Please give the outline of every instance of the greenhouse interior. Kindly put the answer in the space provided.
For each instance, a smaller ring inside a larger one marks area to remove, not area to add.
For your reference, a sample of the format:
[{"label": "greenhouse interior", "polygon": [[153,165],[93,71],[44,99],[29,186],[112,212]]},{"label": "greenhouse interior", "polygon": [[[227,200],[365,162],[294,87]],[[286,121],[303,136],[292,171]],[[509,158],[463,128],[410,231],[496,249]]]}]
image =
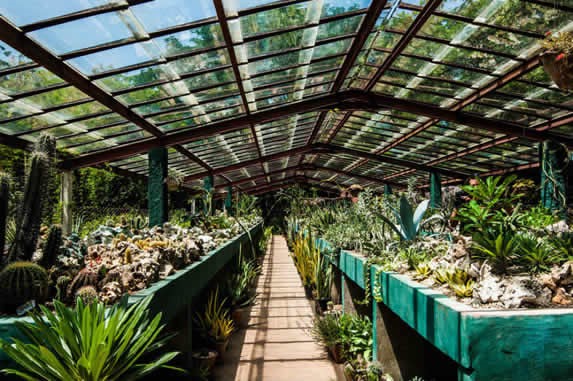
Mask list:
[{"label": "greenhouse interior", "polygon": [[573,151],[573,0],[0,0],[0,380],[97,381],[109,380],[322,381],[573,381]]}]

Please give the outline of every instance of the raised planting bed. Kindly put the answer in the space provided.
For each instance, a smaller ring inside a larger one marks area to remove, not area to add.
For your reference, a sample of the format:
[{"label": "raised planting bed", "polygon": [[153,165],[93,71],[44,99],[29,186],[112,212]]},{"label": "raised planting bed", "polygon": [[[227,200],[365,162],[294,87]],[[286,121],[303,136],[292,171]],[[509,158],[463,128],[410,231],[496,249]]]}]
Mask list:
[{"label": "raised planting bed", "polygon": [[[148,296],[153,297],[149,306],[152,315],[162,311],[163,322],[168,322],[172,319],[186,307],[192,303],[194,298],[203,291],[222,268],[238,255],[240,246],[249,244],[249,234],[255,243],[262,232],[262,222],[251,228],[249,232],[241,234],[203,256],[198,260],[169,276],[152,284],[147,288],[130,295],[129,302],[134,303]],[[1,317],[0,322],[0,337],[7,339],[11,337],[21,337],[14,323],[18,321],[32,321],[27,317]],[[0,369],[4,369],[11,360],[0,350]]]},{"label": "raised planting bed", "polygon": [[[461,381],[520,380],[544,381],[553,380],[573,380],[573,310],[563,308],[542,309],[480,310],[459,302],[433,289],[412,280],[407,276],[390,272],[383,272],[376,266],[370,266],[371,290],[379,289],[371,295],[378,295],[385,310],[389,310],[426,341],[456,363],[457,379]],[[364,272],[368,270],[366,259],[358,255],[342,250],[338,262],[333,264],[345,275],[343,276],[364,290]],[[380,341],[391,342],[391,346],[407,346],[415,343],[399,343],[401,337],[407,337],[406,332],[375,332],[381,329],[379,324],[374,324],[374,352],[383,363],[388,354],[382,352]],[[372,321],[380,319],[381,310],[372,296]],[[402,349],[394,348],[397,357]],[[399,373],[396,378],[402,378]]]}]

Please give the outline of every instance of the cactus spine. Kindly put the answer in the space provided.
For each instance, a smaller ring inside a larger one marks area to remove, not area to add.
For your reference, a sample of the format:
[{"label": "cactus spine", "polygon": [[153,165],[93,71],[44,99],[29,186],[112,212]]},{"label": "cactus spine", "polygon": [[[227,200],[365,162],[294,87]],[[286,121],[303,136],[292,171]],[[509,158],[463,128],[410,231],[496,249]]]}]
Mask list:
[{"label": "cactus spine", "polygon": [[51,224],[52,222],[54,211],[54,206],[58,203],[54,198],[56,194],[57,185],[55,165],[56,161],[56,138],[46,133],[41,133],[35,143],[34,151],[45,154],[47,164],[45,184],[43,190],[44,194],[42,198],[42,217],[47,224]]},{"label": "cactus spine", "polygon": [[59,225],[52,225],[48,233],[48,236],[44,245],[42,258],[40,264],[44,267],[48,269],[52,267],[55,263],[61,247],[63,243],[62,234],[62,227]]},{"label": "cactus spine", "polygon": [[85,305],[91,304],[98,301],[98,294],[96,288],[93,286],[83,286],[85,287],[81,287],[76,293],[75,295],[76,301],[79,297]]},{"label": "cactus spine", "polygon": [[87,268],[84,268],[76,275],[70,284],[67,291],[68,297],[74,297],[77,291],[81,288],[85,286],[92,286],[96,287],[98,282],[98,274]]},{"label": "cactus spine", "polygon": [[25,186],[24,197],[18,220],[19,224],[16,234],[15,240],[10,249],[8,261],[23,260],[31,260],[37,245],[42,214],[42,201],[45,194],[45,187],[47,179],[48,167],[48,161],[44,153],[36,152],[32,154],[30,169],[28,179]]},{"label": "cactus spine", "polygon": [[67,275],[62,275],[57,278],[56,283],[56,299],[63,302],[66,297],[66,292],[67,288],[71,281],[71,278]]},{"label": "cactus spine", "polygon": [[5,303],[11,306],[18,306],[30,300],[35,299],[38,303],[42,302],[47,298],[49,290],[49,281],[47,271],[42,267],[34,263],[25,261],[9,263],[0,273],[0,297]]},{"label": "cactus spine", "polygon": [[6,240],[6,232],[7,220],[9,209],[10,185],[10,178],[8,174],[4,173],[0,173],[0,263],[2,262],[5,250]]}]

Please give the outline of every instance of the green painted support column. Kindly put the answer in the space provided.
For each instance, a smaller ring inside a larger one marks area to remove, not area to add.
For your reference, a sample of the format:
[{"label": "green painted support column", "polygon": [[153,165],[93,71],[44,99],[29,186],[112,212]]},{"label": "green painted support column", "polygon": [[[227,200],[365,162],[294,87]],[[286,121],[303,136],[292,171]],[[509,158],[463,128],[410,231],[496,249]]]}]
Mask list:
[{"label": "green painted support column", "polygon": [[203,181],[203,185],[206,195],[204,205],[204,210],[205,214],[213,214],[213,193],[214,179],[212,175],[208,175],[210,176],[205,177]]},{"label": "green painted support column", "polygon": [[568,151],[565,146],[557,142],[548,140],[540,143],[540,168],[541,172],[540,176],[541,180],[541,202],[544,207],[554,211],[558,211],[559,215],[564,219],[567,214],[567,171],[569,162]]},{"label": "green painted support column", "polygon": [[394,192],[392,192],[392,188],[390,184],[384,184],[384,195],[390,195]]},{"label": "green painted support column", "polygon": [[168,152],[166,148],[161,147],[150,150],[148,154],[148,165],[149,169],[148,182],[148,201],[149,225],[152,226],[160,225],[168,221],[168,192],[166,180],[168,172]]},{"label": "green painted support column", "polygon": [[440,174],[436,172],[430,172],[430,208],[439,209],[442,205],[442,197],[441,178]]},{"label": "green painted support column", "polygon": [[227,188],[227,192],[224,205],[226,210],[229,215],[233,215],[232,206],[232,199],[233,195],[232,190],[232,186],[228,186]]}]

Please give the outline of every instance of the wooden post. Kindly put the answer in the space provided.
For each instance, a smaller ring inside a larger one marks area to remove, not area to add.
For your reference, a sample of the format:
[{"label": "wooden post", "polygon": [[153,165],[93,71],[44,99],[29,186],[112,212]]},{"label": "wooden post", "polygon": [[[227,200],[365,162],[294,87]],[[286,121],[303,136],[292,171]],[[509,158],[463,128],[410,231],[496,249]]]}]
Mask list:
[{"label": "wooden post", "polygon": [[232,206],[233,208],[232,186],[228,186],[227,188],[227,192],[224,205],[226,210],[229,215],[233,215]]},{"label": "wooden post", "polygon": [[442,204],[442,197],[441,178],[440,174],[436,172],[430,172],[430,208],[437,209],[441,208]]},{"label": "wooden post", "polygon": [[209,214],[209,215],[213,214],[214,210],[213,203],[213,195],[214,179],[212,175],[210,175],[205,177],[203,183],[204,189],[206,193],[206,196],[204,204],[204,210],[205,214]]},{"label": "wooden post", "polygon": [[567,148],[563,145],[554,141],[548,140],[540,143],[540,168],[541,172],[540,176],[541,180],[541,202],[544,207],[553,211],[557,211],[562,218],[566,218],[567,214],[567,191],[566,187],[567,181],[567,174],[569,161]]}]

